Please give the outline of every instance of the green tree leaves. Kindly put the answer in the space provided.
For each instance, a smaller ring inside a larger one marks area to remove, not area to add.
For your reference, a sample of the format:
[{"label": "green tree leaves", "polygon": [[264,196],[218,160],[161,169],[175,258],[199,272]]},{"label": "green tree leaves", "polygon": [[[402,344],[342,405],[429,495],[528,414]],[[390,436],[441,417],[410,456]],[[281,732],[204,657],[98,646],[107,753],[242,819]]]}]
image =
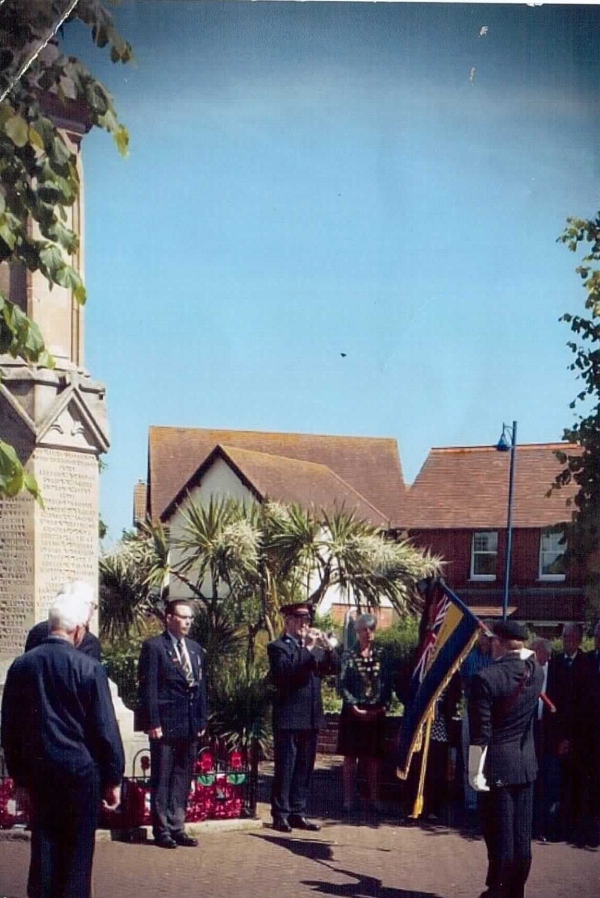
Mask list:
[{"label": "green tree leaves", "polygon": [[[0,5],[0,262],[21,266],[32,273],[40,272],[49,283],[69,289],[78,303],[86,302],[86,290],[75,261],[79,246],[77,234],[69,227],[67,210],[77,202],[81,187],[75,149],[53,119],[56,114],[68,118],[70,107],[86,128],[99,127],[111,134],[121,155],[127,155],[128,133],[119,121],[111,95],[79,60],[64,55],[59,48],[60,29],[77,18],[91,29],[91,37],[99,47],[109,46],[112,62],[129,62],[133,57],[131,45],[117,33],[110,13],[99,0],[80,0],[76,3],[59,0],[4,0]],[[38,326],[0,292],[0,351],[39,365],[52,365]],[[37,495],[37,489],[4,442],[1,459],[0,495],[14,495],[14,490],[24,488]]]},{"label": "green tree leaves", "polygon": [[42,335],[37,325],[26,316],[20,308],[0,294],[0,354],[10,354],[13,358],[21,357],[46,367],[53,367],[53,361],[46,351]]},{"label": "green tree leaves", "polygon": [[565,230],[558,240],[574,253],[583,245],[587,248],[581,265],[576,269],[586,293],[584,304],[587,315],[565,313],[560,320],[568,325],[575,338],[567,343],[574,357],[569,367],[575,374],[582,387],[570,404],[570,408],[576,411],[576,421],[563,431],[563,439],[578,445],[581,449],[576,455],[557,451],[557,457],[564,468],[556,478],[552,488],[556,489],[574,481],[578,489],[573,501],[572,519],[566,529],[567,549],[565,555],[567,565],[574,561],[587,568],[588,613],[591,619],[600,614],[600,569],[595,569],[593,563],[600,547],[600,270],[593,265],[600,261],[600,212],[595,219],[568,218]]},{"label": "green tree leaves", "polygon": [[0,495],[15,496],[24,489],[31,493],[41,504],[41,497],[34,477],[23,468],[13,447],[0,440]]},{"label": "green tree leaves", "polygon": [[3,131],[16,146],[20,148],[24,147],[30,139],[28,126],[26,121],[20,114],[10,114],[7,118],[3,126]]}]

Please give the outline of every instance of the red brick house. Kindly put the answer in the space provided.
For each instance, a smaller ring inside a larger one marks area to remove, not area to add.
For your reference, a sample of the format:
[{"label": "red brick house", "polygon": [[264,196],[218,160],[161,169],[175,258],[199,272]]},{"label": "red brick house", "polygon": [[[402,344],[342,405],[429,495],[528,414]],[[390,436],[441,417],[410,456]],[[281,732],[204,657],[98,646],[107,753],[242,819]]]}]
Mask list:
[{"label": "red brick house", "polygon": [[[415,543],[443,556],[447,562],[445,575],[448,583],[481,617],[501,615],[504,584],[510,453],[497,451],[494,446],[437,448],[433,448],[409,492],[409,512],[405,523]],[[566,503],[575,490],[571,487],[546,495],[560,467],[554,450],[572,451],[576,448],[563,443],[517,445],[513,497],[511,570],[509,582],[509,613],[516,618],[532,623],[537,632],[555,633],[559,623],[568,620],[584,621],[583,570],[565,571],[563,561],[564,545],[557,525],[569,519],[571,513]]]}]

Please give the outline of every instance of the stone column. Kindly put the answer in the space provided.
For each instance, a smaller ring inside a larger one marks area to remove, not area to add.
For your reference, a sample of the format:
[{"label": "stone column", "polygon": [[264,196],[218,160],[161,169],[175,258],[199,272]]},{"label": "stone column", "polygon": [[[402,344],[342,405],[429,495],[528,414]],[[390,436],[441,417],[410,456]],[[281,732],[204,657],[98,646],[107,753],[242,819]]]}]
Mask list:
[{"label": "stone column", "polygon": [[[108,450],[109,443],[104,386],[93,380],[84,366],[84,314],[69,288],[49,284],[39,272],[31,273],[18,266],[0,266],[0,287],[40,327],[46,346],[56,361],[55,369],[40,369],[8,356],[0,356],[0,438],[13,445],[26,468],[35,475],[43,498],[43,507],[27,493],[0,500],[0,692],[11,660],[22,652],[27,631],[35,623],[46,618],[49,605],[64,581],[79,578],[97,586],[99,545],[99,456]],[[65,109],[50,98],[48,110],[81,163],[81,142],[87,128],[75,110]],[[69,262],[83,274],[84,232],[83,187],[77,202],[67,212],[65,224],[79,234],[79,249]],[[125,742],[133,741],[132,715],[119,699],[114,699]],[[97,617],[92,623],[92,630],[97,631]]]},{"label": "stone column", "polygon": [[[0,437],[15,447],[23,463],[35,476],[42,491],[43,508],[28,493],[0,500],[0,659],[12,658],[22,650],[26,630],[45,616],[51,600],[64,580],[76,578],[98,583],[98,493],[99,457],[109,446],[104,386],[93,381],[83,366],[83,312],[69,288],[49,284],[39,272],[31,273],[18,266],[1,266],[0,281],[3,290],[39,327],[57,366],[53,369],[39,369],[7,356],[0,356]],[[76,112],[60,107],[53,101],[49,110],[80,163],[81,140],[87,128]],[[69,262],[83,273],[83,190],[76,203],[68,209],[65,224],[79,234],[79,249]]]}]

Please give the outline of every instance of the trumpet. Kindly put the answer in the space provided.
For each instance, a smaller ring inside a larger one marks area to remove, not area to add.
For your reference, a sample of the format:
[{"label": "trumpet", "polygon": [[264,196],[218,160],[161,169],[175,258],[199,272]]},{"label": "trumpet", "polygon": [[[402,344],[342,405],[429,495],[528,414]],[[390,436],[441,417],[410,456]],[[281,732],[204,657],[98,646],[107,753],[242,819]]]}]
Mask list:
[{"label": "trumpet", "polygon": [[333,633],[326,634],[322,631],[316,628],[309,628],[307,635],[307,639],[310,645],[319,647],[327,651],[332,651],[338,646],[338,641]]}]

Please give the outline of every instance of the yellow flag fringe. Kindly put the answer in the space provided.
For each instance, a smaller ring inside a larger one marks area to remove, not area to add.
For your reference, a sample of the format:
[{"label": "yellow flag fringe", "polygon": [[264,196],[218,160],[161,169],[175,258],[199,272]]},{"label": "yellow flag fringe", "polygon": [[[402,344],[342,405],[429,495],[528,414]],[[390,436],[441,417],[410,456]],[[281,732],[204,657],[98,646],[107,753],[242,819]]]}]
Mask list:
[{"label": "yellow flag fringe", "polygon": [[[412,742],[408,754],[407,763],[404,770],[397,768],[396,775],[398,779],[406,780],[408,776],[413,754],[420,750],[423,737],[426,741],[425,744],[428,751],[428,744],[429,738],[425,730],[428,724],[430,731],[435,711],[435,703],[454,675],[459,669],[465,659],[476,643],[478,636],[478,631],[476,631],[449,670],[430,701],[423,718],[423,723],[416,732]],[[423,748],[425,758],[425,747],[424,750]]]},{"label": "yellow flag fringe", "polygon": [[420,774],[417,793],[412,812],[409,816],[413,819],[420,817],[423,811],[424,801],[424,789],[431,732],[432,726],[435,714],[433,707],[428,716],[425,727]]}]

